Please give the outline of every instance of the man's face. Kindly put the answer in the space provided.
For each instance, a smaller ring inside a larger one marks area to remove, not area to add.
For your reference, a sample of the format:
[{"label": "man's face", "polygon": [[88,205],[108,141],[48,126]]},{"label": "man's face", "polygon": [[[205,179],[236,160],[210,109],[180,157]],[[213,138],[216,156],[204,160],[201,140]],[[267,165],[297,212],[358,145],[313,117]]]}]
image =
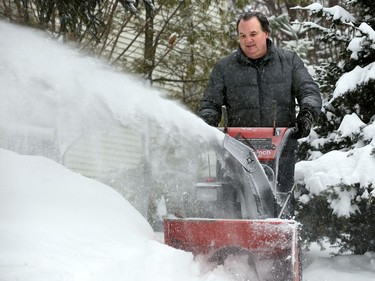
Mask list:
[{"label": "man's face", "polygon": [[267,45],[266,40],[268,37],[268,32],[262,31],[260,22],[255,16],[247,21],[241,20],[238,25],[239,43],[241,48],[243,52],[248,58],[255,59],[262,57],[266,54],[267,50]]}]

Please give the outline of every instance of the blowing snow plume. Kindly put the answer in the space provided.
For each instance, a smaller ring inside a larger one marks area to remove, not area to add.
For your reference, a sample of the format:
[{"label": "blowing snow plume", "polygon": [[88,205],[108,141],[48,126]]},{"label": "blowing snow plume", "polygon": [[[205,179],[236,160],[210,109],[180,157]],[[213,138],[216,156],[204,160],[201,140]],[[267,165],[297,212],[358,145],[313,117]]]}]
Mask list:
[{"label": "blowing snow plume", "polygon": [[[152,158],[152,166],[159,167],[162,162],[165,171],[165,159],[171,156],[171,150],[176,155],[185,155],[183,161],[189,162],[188,156],[194,148],[213,140],[220,140],[222,135],[218,130],[207,125],[200,119],[177,103],[163,98],[160,92],[148,86],[137,77],[118,72],[104,62],[87,56],[51,38],[42,32],[9,24],[0,21],[0,131],[0,147],[23,154],[46,156],[65,165],[69,164],[73,148],[84,139],[88,140],[78,154],[85,150],[91,151],[91,159],[85,160],[91,164],[91,175],[101,180],[115,183],[120,177],[124,182],[124,173],[126,158],[130,153],[124,153],[118,164],[111,160],[106,162],[99,156],[92,157],[105,149],[95,136],[107,134],[107,139],[113,139],[110,131],[115,127],[126,128],[123,138],[135,133],[144,136],[152,133],[159,139],[169,140],[167,148],[159,149],[158,154],[153,155],[143,147],[138,154],[140,158]],[[120,153],[116,146],[111,146],[111,152],[116,155]],[[169,172],[175,182],[177,173]],[[143,185],[136,181],[135,186]],[[149,144],[145,140],[144,147]],[[82,160],[78,159],[73,165]],[[134,176],[138,181],[140,177]],[[168,182],[166,177],[163,181]]]}]

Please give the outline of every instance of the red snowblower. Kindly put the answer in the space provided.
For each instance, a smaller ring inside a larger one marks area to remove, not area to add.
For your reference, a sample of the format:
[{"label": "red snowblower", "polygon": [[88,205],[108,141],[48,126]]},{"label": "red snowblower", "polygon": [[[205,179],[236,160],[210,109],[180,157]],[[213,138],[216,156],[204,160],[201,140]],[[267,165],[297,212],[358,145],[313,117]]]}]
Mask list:
[{"label": "red snowblower", "polygon": [[211,159],[216,157],[215,165],[216,169],[215,176],[211,176],[196,184],[191,192],[185,195],[184,199],[186,212],[183,218],[165,218],[164,223],[164,239],[166,244],[176,248],[191,252],[195,255],[217,265],[222,265],[235,275],[235,280],[278,281],[302,281],[299,245],[299,225],[296,221],[283,218],[284,211],[293,191],[285,194],[278,191],[277,186],[277,179],[279,160],[287,140],[295,130],[294,128],[245,128],[223,127],[225,135],[223,143],[224,153],[222,148],[216,148],[210,158],[208,166],[210,171]]}]

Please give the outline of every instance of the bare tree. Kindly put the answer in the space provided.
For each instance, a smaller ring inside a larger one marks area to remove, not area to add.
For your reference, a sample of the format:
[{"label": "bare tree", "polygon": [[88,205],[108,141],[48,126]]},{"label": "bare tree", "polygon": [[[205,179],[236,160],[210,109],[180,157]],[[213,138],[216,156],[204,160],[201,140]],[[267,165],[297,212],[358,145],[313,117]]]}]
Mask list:
[{"label": "bare tree", "polygon": [[182,101],[193,109],[195,109],[206,84],[210,70],[218,59],[231,50],[230,21],[222,0],[161,0],[155,4],[152,0],[137,1],[133,0],[92,0],[88,1],[70,0],[17,0],[9,1],[1,0],[0,5],[0,14],[12,21],[49,31],[51,36],[60,37],[65,41],[76,44],[76,46],[95,56],[107,59],[110,63],[120,67],[126,71],[137,73],[152,83],[167,90],[171,96]]}]

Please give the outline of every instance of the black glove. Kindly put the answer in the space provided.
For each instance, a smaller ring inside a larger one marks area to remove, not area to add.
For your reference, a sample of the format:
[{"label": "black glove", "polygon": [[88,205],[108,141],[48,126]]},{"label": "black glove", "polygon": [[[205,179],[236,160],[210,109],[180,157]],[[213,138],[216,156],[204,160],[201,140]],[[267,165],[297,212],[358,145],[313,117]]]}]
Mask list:
[{"label": "black glove", "polygon": [[209,114],[205,113],[207,114],[200,114],[200,116],[205,122],[211,126],[215,126],[215,128],[218,124],[218,123],[215,118],[213,114]]},{"label": "black glove", "polygon": [[296,121],[296,126],[297,130],[294,134],[293,136],[297,139],[307,137],[310,133],[310,131],[313,125],[314,119],[314,117],[312,113],[308,110],[302,110],[298,115]]}]

